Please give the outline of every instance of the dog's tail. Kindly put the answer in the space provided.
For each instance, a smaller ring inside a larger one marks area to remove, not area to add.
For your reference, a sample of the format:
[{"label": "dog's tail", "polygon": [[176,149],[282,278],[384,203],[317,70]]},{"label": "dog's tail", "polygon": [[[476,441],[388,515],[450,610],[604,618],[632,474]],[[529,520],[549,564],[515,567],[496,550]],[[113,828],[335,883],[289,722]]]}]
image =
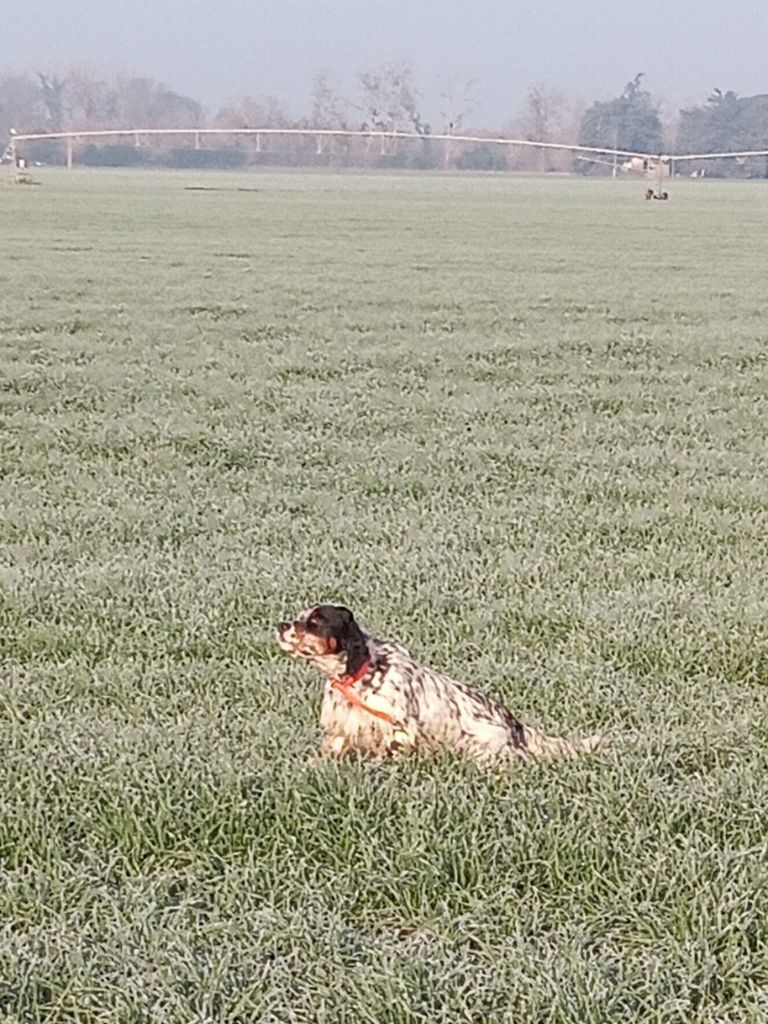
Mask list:
[{"label": "dog's tail", "polygon": [[564,757],[575,757],[592,753],[606,746],[604,737],[597,735],[571,740],[558,737],[550,737],[525,725],[524,729],[525,743],[525,750],[532,759],[547,761]]}]

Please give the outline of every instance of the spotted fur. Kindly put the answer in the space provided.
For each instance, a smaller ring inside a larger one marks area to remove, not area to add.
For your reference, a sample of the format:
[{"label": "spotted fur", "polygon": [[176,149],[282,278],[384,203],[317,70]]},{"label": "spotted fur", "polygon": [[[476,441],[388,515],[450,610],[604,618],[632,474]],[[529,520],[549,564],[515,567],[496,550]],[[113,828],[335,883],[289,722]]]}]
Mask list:
[{"label": "spotted fur", "polygon": [[[416,662],[405,648],[393,641],[382,641],[360,628],[349,610],[339,605],[315,605],[302,612],[296,619],[278,624],[278,640],[282,649],[317,666],[326,676],[320,719],[323,732],[322,751],[333,756],[353,754],[382,758],[409,751],[435,753],[445,749],[484,765],[505,760],[545,760],[595,751],[601,742],[600,736],[572,741],[548,736],[523,724],[500,703],[470,686]],[[353,694],[368,707],[386,714],[383,719],[352,703],[333,682],[363,671],[363,676],[353,684]]]}]

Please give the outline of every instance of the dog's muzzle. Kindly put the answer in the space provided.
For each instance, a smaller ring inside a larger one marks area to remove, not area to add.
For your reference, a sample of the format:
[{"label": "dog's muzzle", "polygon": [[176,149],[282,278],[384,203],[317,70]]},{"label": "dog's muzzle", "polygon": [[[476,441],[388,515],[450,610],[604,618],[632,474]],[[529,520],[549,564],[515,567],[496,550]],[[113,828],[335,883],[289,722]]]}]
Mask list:
[{"label": "dog's muzzle", "polygon": [[282,649],[290,653],[294,652],[298,644],[298,639],[292,622],[279,622],[276,627],[278,642]]}]

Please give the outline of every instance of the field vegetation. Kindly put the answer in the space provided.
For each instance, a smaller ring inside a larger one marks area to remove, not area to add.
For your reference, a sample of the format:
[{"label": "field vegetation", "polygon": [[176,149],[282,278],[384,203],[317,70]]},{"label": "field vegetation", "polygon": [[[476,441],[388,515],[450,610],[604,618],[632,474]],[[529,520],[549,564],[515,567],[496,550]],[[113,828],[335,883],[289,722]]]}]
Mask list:
[{"label": "field vegetation", "polygon": [[[11,1024],[289,1024],[606,1024],[757,1024],[768,1019],[768,573],[768,327],[765,319],[767,190],[757,183],[674,183],[669,203],[643,202],[643,183],[418,175],[135,173],[39,170],[42,187],[0,190],[0,583],[0,1019]],[[347,602],[378,634],[399,637],[420,658],[501,698],[527,721],[552,733],[606,733],[613,745],[603,758],[485,775],[459,763],[314,764],[320,679],[276,650],[272,623],[318,598]]]}]

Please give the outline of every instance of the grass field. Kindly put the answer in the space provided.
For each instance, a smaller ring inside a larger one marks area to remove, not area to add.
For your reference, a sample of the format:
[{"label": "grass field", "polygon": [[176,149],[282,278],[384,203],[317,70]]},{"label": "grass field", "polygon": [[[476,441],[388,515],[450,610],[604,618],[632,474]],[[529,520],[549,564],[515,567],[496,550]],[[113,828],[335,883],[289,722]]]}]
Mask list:
[{"label": "grass field", "polygon": [[[615,1024],[756,1024],[768,1020],[768,325],[766,318],[768,188],[761,184],[675,183],[669,203],[644,203],[642,183],[425,176],[132,174],[39,171],[42,187],[0,189],[1,688],[0,692],[0,1016],[3,1022],[302,1024]],[[458,763],[312,765],[321,679],[278,653],[271,623],[320,597],[347,603],[379,633],[406,641],[418,657],[503,699],[528,722],[556,734],[604,731],[614,742],[605,758],[486,776]]]}]

